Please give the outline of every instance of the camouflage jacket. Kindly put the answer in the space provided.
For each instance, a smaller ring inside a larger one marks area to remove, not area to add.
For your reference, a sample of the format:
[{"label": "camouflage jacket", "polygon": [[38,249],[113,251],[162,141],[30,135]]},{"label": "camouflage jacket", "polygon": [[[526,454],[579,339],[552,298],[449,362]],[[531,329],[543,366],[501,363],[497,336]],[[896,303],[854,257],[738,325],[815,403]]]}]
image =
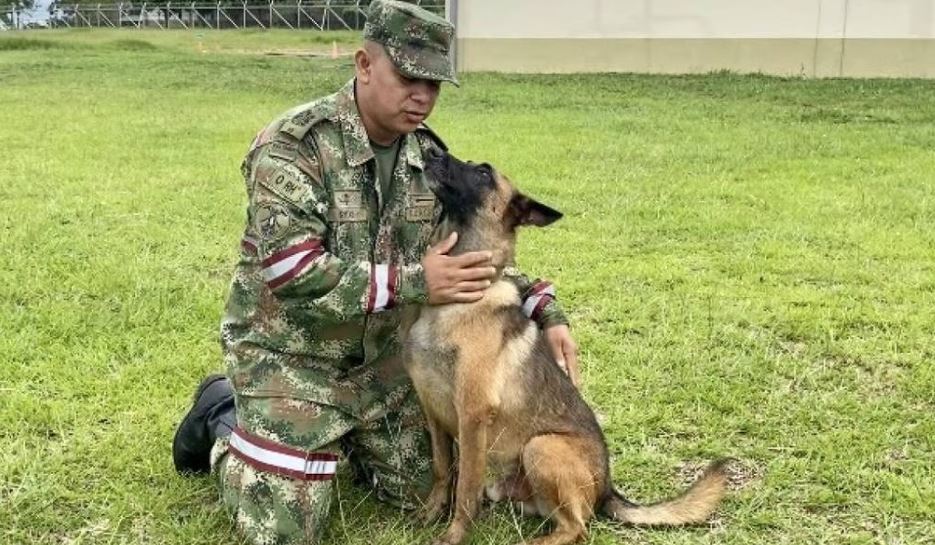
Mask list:
[{"label": "camouflage jacket", "polygon": [[[239,257],[221,329],[225,358],[238,395],[295,398],[331,405],[362,419],[374,418],[408,393],[408,381],[401,365],[398,332],[401,305],[424,303],[426,296],[421,260],[439,224],[441,210],[424,171],[423,153],[431,146],[445,146],[426,126],[404,137],[388,194],[381,194],[373,153],[356,107],[353,79],[337,93],[292,109],[258,133],[242,165],[248,196],[247,219]],[[513,268],[507,271],[527,298],[528,313],[544,326],[566,322],[560,308],[544,282],[532,282]]]}]

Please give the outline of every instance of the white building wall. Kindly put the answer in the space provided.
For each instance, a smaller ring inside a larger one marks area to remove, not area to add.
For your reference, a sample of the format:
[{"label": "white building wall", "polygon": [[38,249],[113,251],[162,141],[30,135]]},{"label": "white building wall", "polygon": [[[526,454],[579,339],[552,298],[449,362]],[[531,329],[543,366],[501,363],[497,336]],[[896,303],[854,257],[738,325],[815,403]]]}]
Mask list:
[{"label": "white building wall", "polygon": [[467,70],[490,70],[559,72],[580,71],[692,72],[722,69],[817,76],[878,75],[935,76],[935,0],[449,0],[449,14],[458,27],[460,69]]}]

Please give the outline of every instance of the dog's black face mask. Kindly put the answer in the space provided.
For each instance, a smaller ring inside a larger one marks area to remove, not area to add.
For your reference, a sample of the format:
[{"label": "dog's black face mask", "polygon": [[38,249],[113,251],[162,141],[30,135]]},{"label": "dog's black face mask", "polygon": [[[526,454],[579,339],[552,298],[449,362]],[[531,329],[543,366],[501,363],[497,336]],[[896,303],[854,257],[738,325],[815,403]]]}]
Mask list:
[{"label": "dog's black face mask", "polygon": [[443,206],[445,215],[457,225],[467,225],[472,218],[476,217],[488,194],[496,190],[495,171],[487,164],[476,164],[461,161],[446,152],[441,152],[433,149],[427,154],[426,170],[437,184],[433,189]]}]

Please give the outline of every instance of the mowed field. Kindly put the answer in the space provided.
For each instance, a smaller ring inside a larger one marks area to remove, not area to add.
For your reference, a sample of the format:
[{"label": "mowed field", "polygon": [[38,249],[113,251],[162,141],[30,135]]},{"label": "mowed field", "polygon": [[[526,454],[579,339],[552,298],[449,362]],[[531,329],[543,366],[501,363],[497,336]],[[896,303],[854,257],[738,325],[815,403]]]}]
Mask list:
[{"label": "mowed field", "polygon": [[[588,543],[932,544],[935,520],[935,84],[922,81],[816,81],[721,74],[685,77],[620,75],[550,76],[466,74],[461,88],[445,87],[431,122],[457,156],[493,163],[529,193],[566,213],[562,222],[522,235],[518,262],[525,271],[554,280],[580,343],[585,395],[606,428],[616,483],[634,501],[658,500],[679,490],[706,459],[735,456],[733,490],[709,526],[675,530],[622,528],[594,522]],[[146,32],[97,30],[0,34],[0,544],[240,544],[209,478],[180,478],[171,467],[171,437],[199,379],[222,368],[217,331],[243,222],[245,194],[238,166],[254,134],[280,111],[336,89],[350,77],[354,35],[277,32]],[[425,544],[444,527],[420,528],[410,515],[379,504],[342,470],[327,544]],[[511,543],[536,536],[542,525],[499,505],[485,512],[471,543]]]}]

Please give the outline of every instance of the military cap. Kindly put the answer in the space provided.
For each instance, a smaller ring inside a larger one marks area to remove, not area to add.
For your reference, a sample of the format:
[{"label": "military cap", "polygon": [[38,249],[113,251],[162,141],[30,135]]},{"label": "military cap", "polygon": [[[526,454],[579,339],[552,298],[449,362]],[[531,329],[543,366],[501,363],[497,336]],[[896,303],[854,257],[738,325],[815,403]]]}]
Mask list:
[{"label": "military cap", "polygon": [[454,35],[454,26],[441,17],[411,3],[393,0],[374,0],[370,6],[363,32],[364,39],[382,44],[399,72],[408,77],[450,82],[458,86],[454,68],[451,48]]}]

